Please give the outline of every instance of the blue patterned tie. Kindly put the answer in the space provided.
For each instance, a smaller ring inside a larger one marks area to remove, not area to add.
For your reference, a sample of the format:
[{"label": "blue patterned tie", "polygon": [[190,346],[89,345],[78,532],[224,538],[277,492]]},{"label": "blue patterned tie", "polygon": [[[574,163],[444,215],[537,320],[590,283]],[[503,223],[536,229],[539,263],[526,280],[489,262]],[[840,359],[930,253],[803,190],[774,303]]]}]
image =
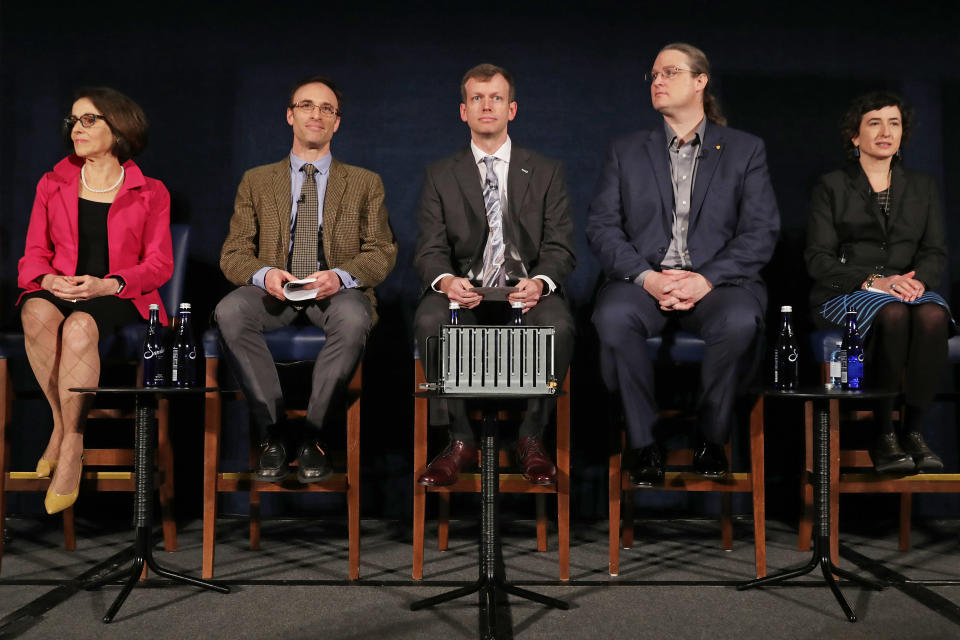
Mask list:
[{"label": "blue patterned tie", "polygon": [[505,248],[503,236],[503,224],[498,180],[494,170],[495,157],[486,155],[482,160],[486,167],[486,176],[483,193],[489,230],[488,238],[483,253],[483,271],[482,286],[504,286],[506,279],[506,273],[504,267],[504,258]]}]

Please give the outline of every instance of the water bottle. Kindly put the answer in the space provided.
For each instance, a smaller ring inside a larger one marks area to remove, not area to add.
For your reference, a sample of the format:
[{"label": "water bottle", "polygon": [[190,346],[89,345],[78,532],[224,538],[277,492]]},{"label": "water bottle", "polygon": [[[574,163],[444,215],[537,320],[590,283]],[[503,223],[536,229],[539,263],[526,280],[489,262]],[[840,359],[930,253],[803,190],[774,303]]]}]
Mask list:
[{"label": "water bottle", "polygon": [[842,338],[833,344],[833,348],[830,352],[829,365],[829,388],[834,389],[842,389],[842,372],[843,366],[842,362],[845,358],[845,354],[842,349]]},{"label": "water bottle", "polygon": [[523,315],[524,303],[520,301],[511,302],[512,314],[511,324],[518,326],[523,325]]},{"label": "water bottle", "polygon": [[460,325],[460,303],[452,301],[449,304],[449,325]]},{"label": "water bottle", "polygon": [[843,390],[860,390],[863,385],[863,370],[864,354],[862,340],[857,327],[858,314],[855,308],[851,307],[847,310],[846,319],[846,331],[841,345],[842,357],[841,383]]},{"label": "water bottle", "polygon": [[171,385],[178,387],[189,387],[196,386],[198,382],[198,347],[192,331],[191,314],[191,304],[181,302],[179,310],[177,331],[173,339],[171,349]]},{"label": "water bottle", "polygon": [[149,322],[147,334],[143,345],[142,354],[143,385],[149,387],[161,387],[167,385],[167,355],[159,317],[159,304],[149,304]]},{"label": "water bottle", "polygon": [[774,375],[773,386],[778,390],[796,390],[799,382],[799,349],[792,325],[792,306],[781,306],[781,326],[774,351],[773,357],[774,363]]}]

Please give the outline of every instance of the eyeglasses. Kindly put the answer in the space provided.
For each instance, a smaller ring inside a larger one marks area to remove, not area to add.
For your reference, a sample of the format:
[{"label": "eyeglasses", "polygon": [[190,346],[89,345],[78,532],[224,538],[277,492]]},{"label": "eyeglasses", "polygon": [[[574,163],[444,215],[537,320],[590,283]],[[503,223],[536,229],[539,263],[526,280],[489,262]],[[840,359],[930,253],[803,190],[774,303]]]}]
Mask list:
[{"label": "eyeglasses", "polygon": [[677,66],[666,67],[661,70],[663,71],[651,71],[644,74],[644,81],[649,82],[655,82],[662,73],[664,79],[668,80],[672,79],[682,72],[689,72],[699,75],[699,73],[689,69],[684,69]]},{"label": "eyeglasses", "polygon": [[303,113],[312,115],[315,109],[319,109],[321,116],[328,118],[332,118],[341,115],[341,111],[329,104],[325,103],[321,105],[317,105],[310,101],[306,100],[291,104],[289,108],[298,110]]},{"label": "eyeglasses", "polygon": [[101,119],[106,123],[108,122],[105,116],[97,114],[88,113],[78,116],[70,115],[63,120],[65,126],[72,129],[79,120],[84,128],[89,128],[95,125],[97,119]]}]

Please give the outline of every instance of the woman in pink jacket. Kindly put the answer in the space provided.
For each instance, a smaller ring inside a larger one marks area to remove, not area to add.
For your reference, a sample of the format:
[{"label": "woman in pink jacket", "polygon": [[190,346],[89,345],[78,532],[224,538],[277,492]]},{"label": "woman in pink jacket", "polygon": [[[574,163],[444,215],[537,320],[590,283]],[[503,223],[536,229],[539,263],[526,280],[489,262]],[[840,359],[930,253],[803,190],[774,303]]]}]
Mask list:
[{"label": "woman in pink jacket", "polygon": [[19,300],[28,358],[53,412],[54,431],[36,469],[41,478],[53,474],[44,505],[50,514],[66,509],[76,501],[82,471],[83,429],[92,396],[68,392],[69,387],[96,387],[100,372],[99,341],[125,325],[145,319],[151,303],[161,304],[161,319],[166,318],[157,289],[171,277],[173,266],[169,221],[169,193],[160,181],[145,177],[131,158],[146,146],[148,124],[142,109],[128,97],[111,88],[90,88],[77,91],[70,115],[64,121],[64,139],[75,151],[40,179],[30,219],[24,255],[18,266],[18,285],[24,290]]}]

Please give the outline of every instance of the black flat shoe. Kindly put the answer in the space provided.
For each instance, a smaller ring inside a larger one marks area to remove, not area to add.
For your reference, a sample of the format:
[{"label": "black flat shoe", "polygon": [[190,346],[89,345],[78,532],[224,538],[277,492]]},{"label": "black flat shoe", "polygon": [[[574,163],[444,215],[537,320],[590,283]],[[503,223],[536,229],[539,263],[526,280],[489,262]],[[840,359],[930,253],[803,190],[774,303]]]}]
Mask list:
[{"label": "black flat shoe", "polygon": [[905,453],[911,457],[915,463],[917,473],[937,473],[942,471],[944,466],[941,458],[928,446],[920,432],[916,431],[912,431],[901,435],[899,441]]},{"label": "black flat shoe", "polygon": [[664,482],[664,460],[660,446],[655,443],[639,449],[631,451],[627,463],[629,482],[634,486],[643,487],[662,486]]},{"label": "black flat shoe", "polygon": [[298,455],[297,479],[300,483],[305,484],[321,482],[326,479],[332,474],[333,470],[328,458],[320,444],[316,439],[308,439],[300,448]]},{"label": "black flat shoe", "polygon": [[289,472],[288,457],[286,448],[282,440],[271,440],[264,444],[260,456],[256,473],[257,480],[271,482],[279,482],[283,480]]},{"label": "black flat shoe", "polygon": [[696,472],[710,479],[721,479],[725,478],[729,470],[729,465],[723,445],[719,445],[711,442],[704,441],[694,454],[693,465]]},{"label": "black flat shoe", "polygon": [[879,435],[869,453],[877,473],[908,475],[915,473],[916,465],[913,458],[902,449],[895,434],[889,433]]}]

